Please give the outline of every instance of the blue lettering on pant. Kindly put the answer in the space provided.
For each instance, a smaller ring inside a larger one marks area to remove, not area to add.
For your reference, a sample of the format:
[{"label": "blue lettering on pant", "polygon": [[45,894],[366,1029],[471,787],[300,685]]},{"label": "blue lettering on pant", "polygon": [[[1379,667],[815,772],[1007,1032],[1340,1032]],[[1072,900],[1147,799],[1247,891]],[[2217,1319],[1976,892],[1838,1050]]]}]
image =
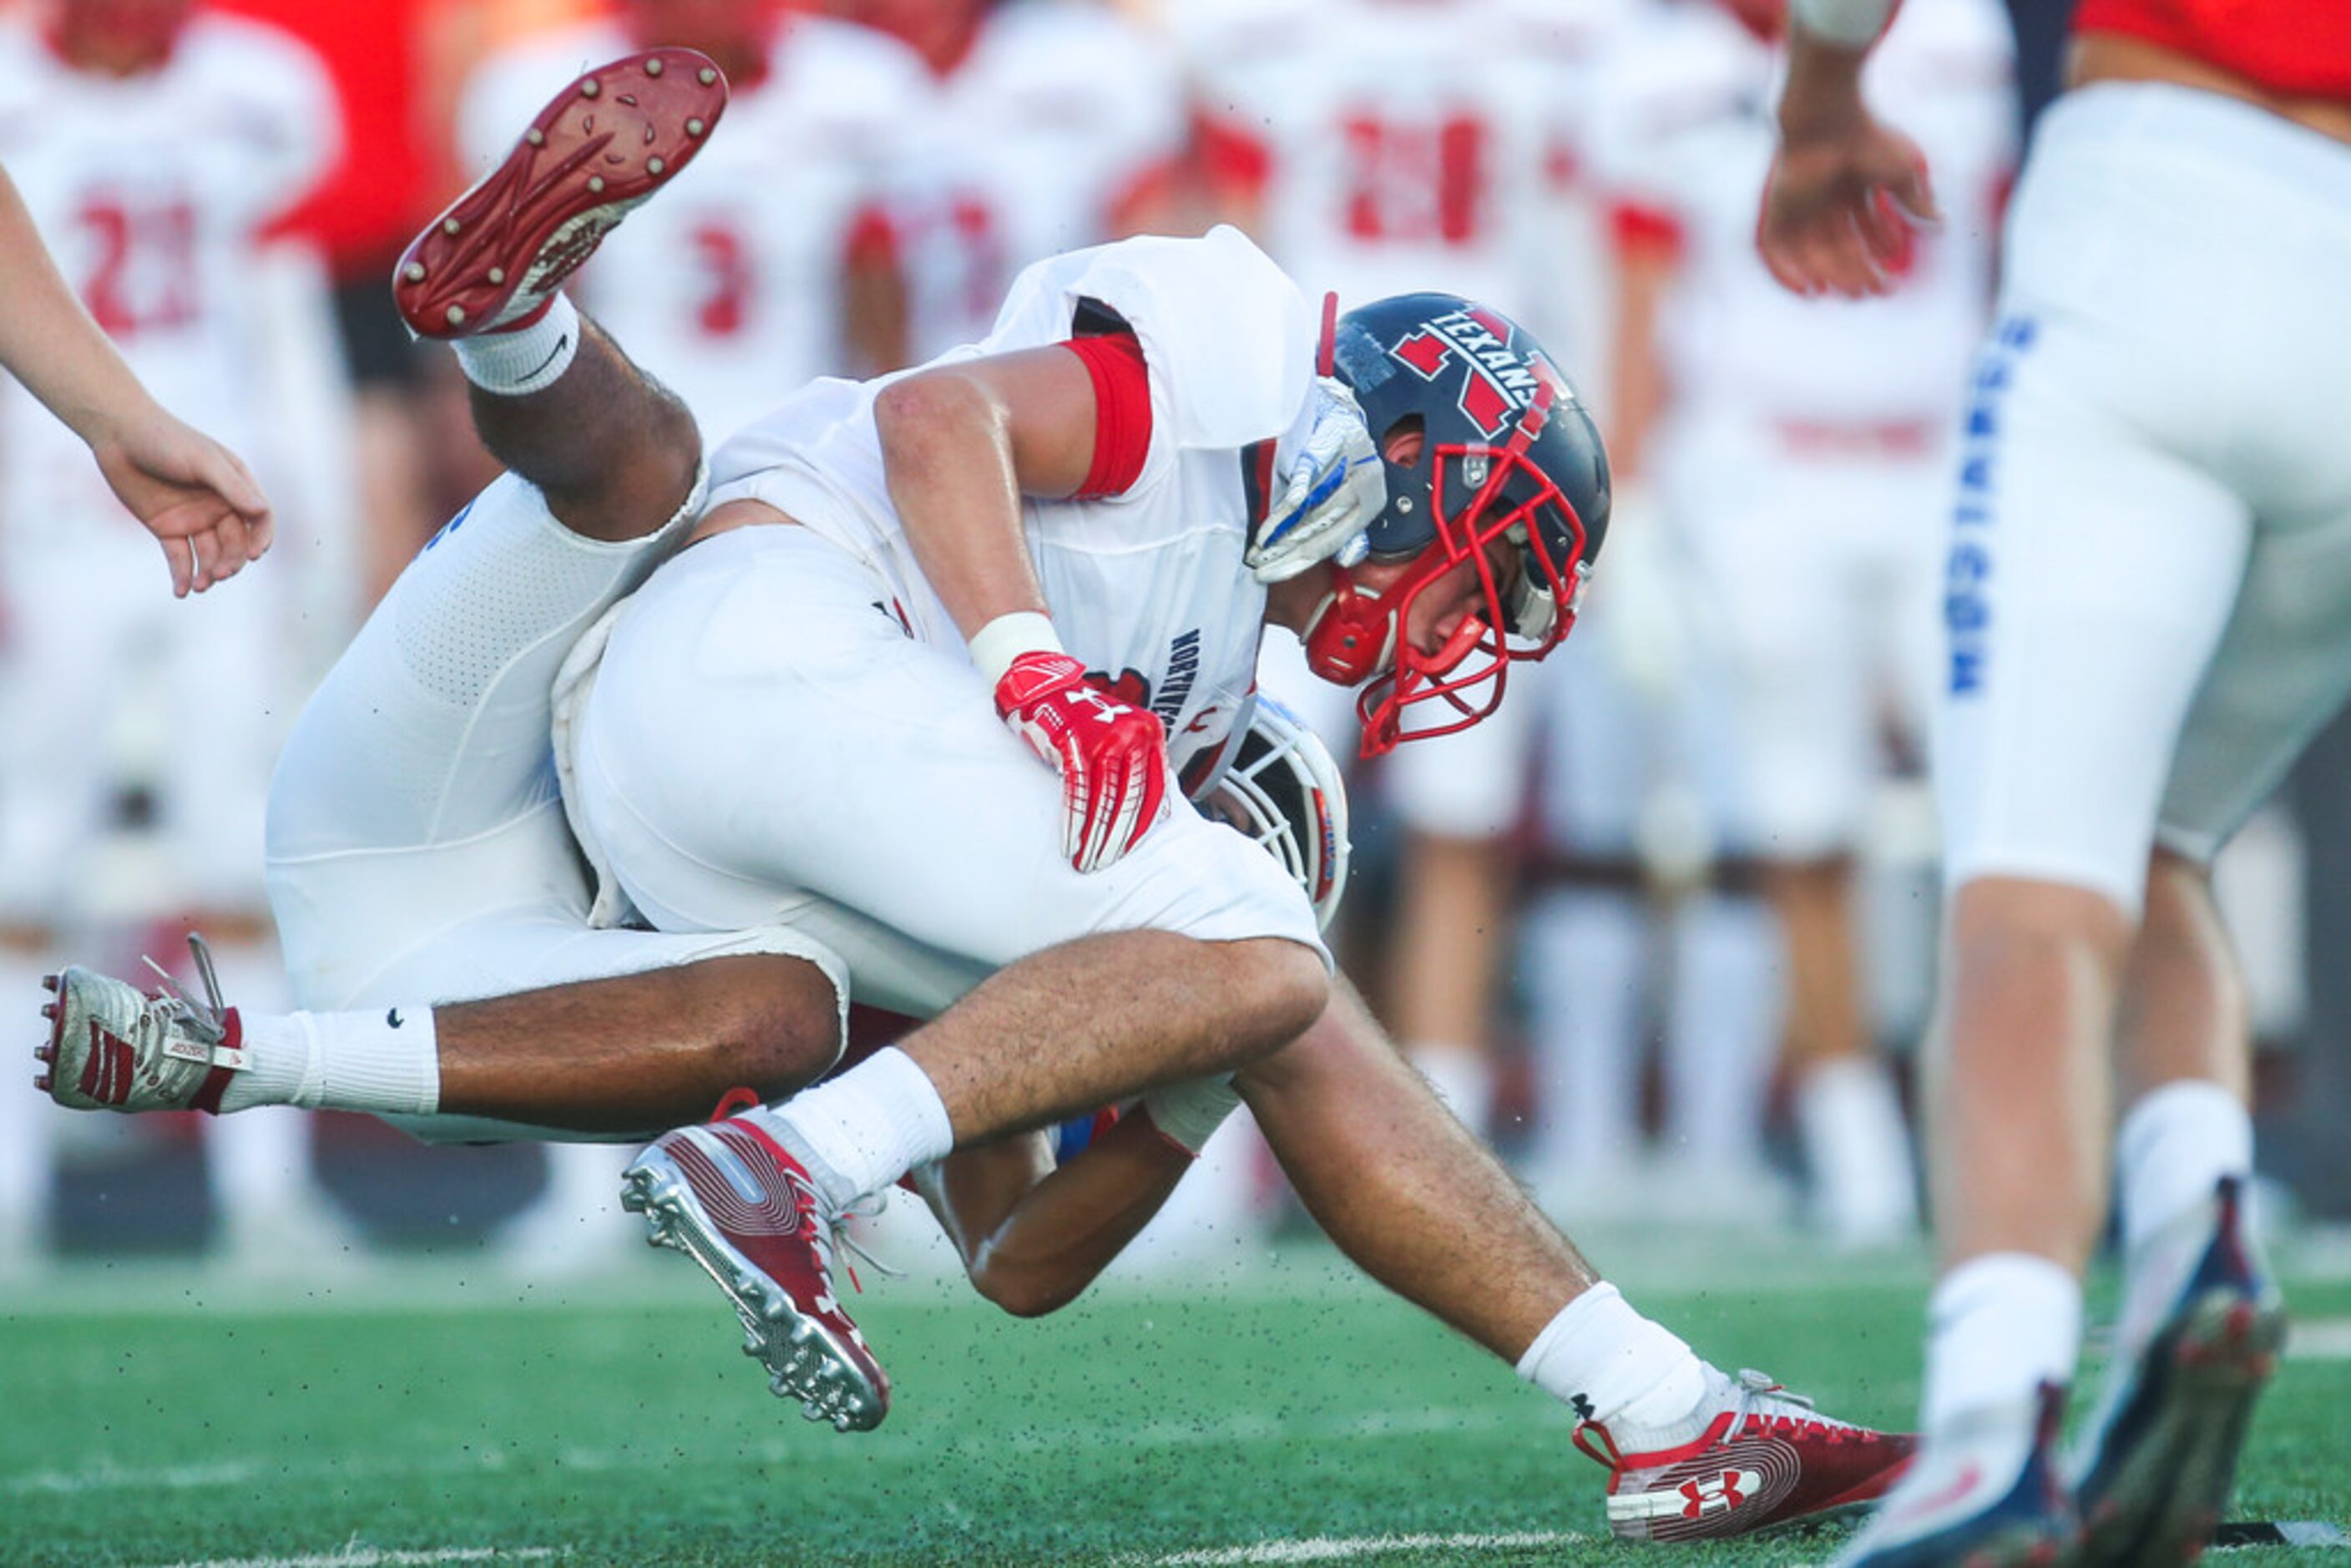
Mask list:
[{"label": "blue lettering on pant", "polygon": [[1998,440],[2004,413],[2003,403],[2017,359],[2030,348],[2037,336],[2037,325],[2031,316],[2011,316],[2001,320],[1979,358],[1963,428],[1950,552],[1947,559],[1944,611],[1949,662],[1949,690],[1956,697],[1978,693],[1985,685],[1991,615],[1986,587],[1994,569],[1992,528],[1995,518]]}]

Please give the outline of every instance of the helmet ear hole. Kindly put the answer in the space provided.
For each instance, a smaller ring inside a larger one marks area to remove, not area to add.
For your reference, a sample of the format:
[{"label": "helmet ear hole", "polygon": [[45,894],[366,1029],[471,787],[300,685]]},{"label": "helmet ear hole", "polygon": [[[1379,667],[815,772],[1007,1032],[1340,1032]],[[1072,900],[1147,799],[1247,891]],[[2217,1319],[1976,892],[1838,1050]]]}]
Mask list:
[{"label": "helmet ear hole", "polygon": [[1417,465],[1425,455],[1426,440],[1425,418],[1416,413],[1399,418],[1381,434],[1378,444],[1384,462],[1398,467],[1410,468]]}]

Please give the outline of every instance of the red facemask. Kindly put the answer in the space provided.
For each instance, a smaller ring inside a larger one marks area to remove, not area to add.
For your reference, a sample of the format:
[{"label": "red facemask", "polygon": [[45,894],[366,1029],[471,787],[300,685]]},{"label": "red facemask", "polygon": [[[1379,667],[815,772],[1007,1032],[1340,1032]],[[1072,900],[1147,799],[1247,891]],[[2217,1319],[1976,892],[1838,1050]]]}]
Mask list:
[{"label": "red facemask", "polygon": [[[1375,757],[1405,740],[1458,732],[1490,715],[1503,696],[1509,664],[1542,658],[1566,636],[1574,621],[1583,578],[1585,530],[1568,498],[1525,454],[1549,417],[1554,395],[1547,382],[1529,406],[1506,445],[1455,444],[1437,447],[1428,497],[1436,534],[1402,578],[1378,592],[1362,587],[1349,569],[1333,566],[1333,590],[1310,622],[1304,639],[1309,666],[1321,677],[1351,686],[1367,681],[1357,701],[1363,726],[1362,756]],[[1402,636],[1417,598],[1467,560],[1474,563],[1479,602],[1435,652],[1425,653]],[[1549,534],[1535,519],[1553,508],[1574,549],[1558,560],[1541,542]],[[1497,570],[1495,543],[1506,540],[1521,565],[1518,574]],[[1456,517],[1444,514],[1442,498],[1448,489],[1472,497]],[[1417,704],[1443,703],[1415,715],[1408,730],[1405,716]]]}]

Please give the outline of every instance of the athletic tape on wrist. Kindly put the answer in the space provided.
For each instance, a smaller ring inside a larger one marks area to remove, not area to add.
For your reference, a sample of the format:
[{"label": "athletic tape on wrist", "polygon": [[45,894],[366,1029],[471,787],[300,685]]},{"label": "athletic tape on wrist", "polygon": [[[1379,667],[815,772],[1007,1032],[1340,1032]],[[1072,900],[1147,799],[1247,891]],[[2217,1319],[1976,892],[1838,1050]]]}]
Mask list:
[{"label": "athletic tape on wrist", "polygon": [[1014,612],[987,622],[968,642],[973,663],[992,688],[1000,680],[1014,660],[1022,654],[1035,652],[1065,653],[1050,618],[1037,612]]}]

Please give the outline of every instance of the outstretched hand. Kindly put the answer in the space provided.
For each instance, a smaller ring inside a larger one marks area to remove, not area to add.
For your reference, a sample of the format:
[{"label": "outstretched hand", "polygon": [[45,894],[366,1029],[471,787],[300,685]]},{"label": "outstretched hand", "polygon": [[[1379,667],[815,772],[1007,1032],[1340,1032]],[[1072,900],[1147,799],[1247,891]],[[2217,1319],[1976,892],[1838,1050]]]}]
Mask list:
[{"label": "outstretched hand", "polygon": [[152,402],[130,417],[90,436],[90,450],[105,479],[126,508],[156,537],[167,558],[176,598],[201,591],[228,578],[267,549],[273,536],[271,505],[247,469],[233,453]]},{"label": "outstretched hand", "polygon": [[1758,247],[1767,267],[1780,284],[1800,294],[1833,293],[1856,298],[1887,292],[1914,240],[1913,229],[1939,223],[1923,154],[1908,138],[1879,122],[1856,104],[1853,113],[1811,126],[1792,126],[1783,113],[1782,140],[1767,180],[1758,229]]}]

